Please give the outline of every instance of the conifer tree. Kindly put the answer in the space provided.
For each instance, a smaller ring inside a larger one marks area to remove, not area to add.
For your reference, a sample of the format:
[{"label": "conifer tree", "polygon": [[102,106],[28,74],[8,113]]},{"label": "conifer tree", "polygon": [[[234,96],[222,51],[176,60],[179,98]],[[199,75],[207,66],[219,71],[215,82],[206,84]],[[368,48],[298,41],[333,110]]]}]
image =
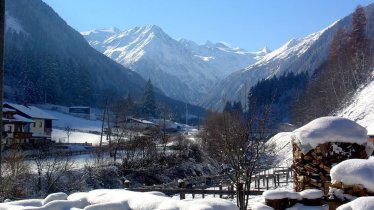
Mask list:
[{"label": "conifer tree", "polygon": [[150,79],[149,79],[145,87],[143,95],[141,99],[141,112],[142,116],[147,117],[155,117],[156,111],[156,104],[153,90],[153,86]]}]

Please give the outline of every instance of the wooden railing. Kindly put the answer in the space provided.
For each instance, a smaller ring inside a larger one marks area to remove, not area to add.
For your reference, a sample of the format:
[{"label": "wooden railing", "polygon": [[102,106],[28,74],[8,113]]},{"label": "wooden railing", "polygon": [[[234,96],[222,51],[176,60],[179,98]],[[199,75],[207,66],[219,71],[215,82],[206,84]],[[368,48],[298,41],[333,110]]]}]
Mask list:
[{"label": "wooden railing", "polygon": [[14,132],[13,134],[14,138],[21,139],[28,139],[32,137],[32,133],[30,132]]},{"label": "wooden railing", "polygon": [[[244,206],[245,200],[245,195],[261,195],[265,189],[266,190],[278,187],[283,183],[287,183],[292,182],[292,172],[291,168],[283,167],[275,167],[273,168],[264,170],[258,173],[252,177],[252,181],[251,185],[255,184],[254,185],[253,190],[248,191],[244,190],[244,184],[240,183],[236,186],[226,182],[226,186],[224,186],[222,180],[226,180],[223,176],[203,177],[202,178],[206,182],[210,180],[209,182],[214,183],[218,183],[213,180],[221,180],[221,183],[218,185],[218,189],[199,189],[195,188],[187,189],[185,184],[189,182],[184,180],[182,183],[178,183],[179,187],[174,189],[175,184],[169,184],[157,186],[144,187],[138,188],[131,188],[129,180],[125,182],[125,188],[132,191],[142,192],[157,191],[161,192],[167,195],[172,195],[179,194],[181,200],[186,198],[186,194],[191,194],[193,199],[197,195],[202,195],[203,199],[207,195],[211,195],[218,196],[222,199],[223,195],[231,196],[232,199],[236,196],[240,206]],[[196,177],[185,180],[190,180],[201,179],[200,177]],[[210,186],[206,185],[206,187],[214,187]]]}]

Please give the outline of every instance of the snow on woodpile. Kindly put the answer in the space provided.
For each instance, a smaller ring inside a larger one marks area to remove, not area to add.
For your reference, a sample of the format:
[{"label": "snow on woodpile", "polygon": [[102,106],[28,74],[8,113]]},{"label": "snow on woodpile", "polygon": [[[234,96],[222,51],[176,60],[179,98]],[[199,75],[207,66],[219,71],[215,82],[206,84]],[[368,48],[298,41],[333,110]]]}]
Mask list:
[{"label": "snow on woodpile", "polygon": [[304,154],[315,148],[317,146],[329,142],[354,143],[361,145],[367,146],[367,151],[368,155],[371,155],[373,147],[369,142],[368,134],[366,129],[355,122],[346,118],[338,117],[322,117],[314,120],[293,132],[295,136],[294,140],[297,144],[301,146],[301,149]]},{"label": "snow on woodpile", "polygon": [[293,160],[292,151],[292,144],[291,142],[293,133],[291,132],[281,132],[272,137],[267,143],[269,147],[273,148],[276,155],[274,155],[274,165],[281,167],[288,167],[292,165],[292,158]]},{"label": "snow on woodpile", "polygon": [[313,189],[308,189],[306,190],[305,190],[301,192],[300,191],[300,195],[302,198],[309,199],[317,199],[323,197],[324,194],[323,193],[321,190]]},{"label": "snow on woodpile", "polygon": [[[359,188],[364,188],[373,193],[374,193],[374,158],[370,158],[368,159],[350,159],[342,162],[334,166],[331,170],[331,177],[333,186],[338,188],[340,184],[346,185],[341,187],[346,191],[349,191],[349,186],[359,185],[361,187],[355,187],[355,190],[359,190],[360,194],[362,193],[362,189]],[[344,193],[352,194],[348,192]],[[353,191],[353,186],[352,189]]]},{"label": "snow on woodpile", "polygon": [[352,201],[337,208],[337,210],[373,210],[374,208],[374,197],[361,197]]},{"label": "snow on woodpile", "polygon": [[368,136],[366,129],[354,122],[348,119],[339,117],[323,117],[314,120],[302,127],[294,131],[294,136],[292,137],[294,182],[295,191],[300,191],[311,188],[321,189],[327,195],[329,191],[330,181],[331,181],[330,172],[332,166],[348,159],[367,159],[371,154],[373,150],[373,145]]},{"label": "snow on woodpile", "polygon": [[251,207],[252,209],[253,210],[274,210],[273,208],[261,203],[257,203],[255,204]]},{"label": "snow on woodpile", "polygon": [[39,210],[77,210],[81,209],[90,210],[148,210],[162,209],[179,210],[179,209],[188,210],[238,210],[238,207],[234,204],[225,200],[216,198],[192,200],[176,200],[161,194],[152,192],[148,193],[135,192],[119,189],[114,189],[112,190],[106,189],[94,190],[86,193],[82,192],[72,194],[68,196],[62,193],[52,194],[43,200],[28,200],[3,203],[0,204],[0,210],[26,210],[30,209]]},{"label": "snow on woodpile", "polygon": [[308,189],[301,192],[296,192],[284,190],[268,190],[263,193],[265,200],[265,206],[258,204],[258,209],[264,208],[264,210],[266,206],[276,210],[293,209],[322,209],[322,198],[324,194],[321,190],[315,189]]}]

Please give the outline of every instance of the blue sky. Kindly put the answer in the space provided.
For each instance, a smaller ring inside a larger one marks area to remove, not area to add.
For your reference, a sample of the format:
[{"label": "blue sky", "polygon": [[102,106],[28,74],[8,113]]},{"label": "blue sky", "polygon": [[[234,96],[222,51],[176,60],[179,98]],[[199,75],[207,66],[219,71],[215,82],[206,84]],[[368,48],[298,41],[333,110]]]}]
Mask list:
[{"label": "blue sky", "polygon": [[158,25],[174,39],[184,38],[189,39],[201,44],[208,40],[215,42],[223,41],[229,43],[234,47],[240,47],[250,51],[255,51],[265,46],[273,50],[279,47],[290,39],[296,37],[303,37],[309,34],[320,30],[352,12],[359,4],[365,6],[374,2],[373,0],[248,0],[42,0],[48,4],[70,25],[78,31],[85,31],[93,29],[110,27],[114,26],[123,29],[146,25]]}]

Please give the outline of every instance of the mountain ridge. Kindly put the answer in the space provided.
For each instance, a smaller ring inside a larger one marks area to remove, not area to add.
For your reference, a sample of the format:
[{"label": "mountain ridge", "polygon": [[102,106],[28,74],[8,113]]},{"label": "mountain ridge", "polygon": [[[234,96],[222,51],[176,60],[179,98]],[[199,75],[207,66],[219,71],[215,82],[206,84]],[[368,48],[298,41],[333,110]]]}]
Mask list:
[{"label": "mountain ridge", "polygon": [[263,79],[268,79],[274,76],[280,76],[292,72],[296,74],[307,72],[310,76],[326,61],[329,48],[329,43],[338,27],[343,27],[347,28],[349,20],[346,18],[337,21],[320,31],[313,33],[302,38],[293,38],[277,49],[274,50],[261,58],[259,61],[229,75],[221,81],[217,82],[199,102],[198,104],[206,108],[210,108],[214,110],[222,110],[226,101],[241,101],[244,105],[246,102],[249,90],[258,82]]},{"label": "mountain ridge", "polygon": [[105,29],[99,29],[80,33],[85,37],[89,44],[100,52],[116,61],[124,66],[132,69],[137,72],[145,79],[151,79],[153,84],[164,92],[167,96],[190,102],[197,102],[198,98],[205,94],[211,85],[217,81],[223,79],[226,75],[260,59],[268,51],[262,51],[258,53],[248,52],[239,48],[232,48],[222,43],[213,43],[209,41],[202,45],[200,45],[190,40],[184,39],[176,40],[172,38],[159,27],[154,25],[147,25],[149,26],[137,27],[121,31],[117,31]]}]

